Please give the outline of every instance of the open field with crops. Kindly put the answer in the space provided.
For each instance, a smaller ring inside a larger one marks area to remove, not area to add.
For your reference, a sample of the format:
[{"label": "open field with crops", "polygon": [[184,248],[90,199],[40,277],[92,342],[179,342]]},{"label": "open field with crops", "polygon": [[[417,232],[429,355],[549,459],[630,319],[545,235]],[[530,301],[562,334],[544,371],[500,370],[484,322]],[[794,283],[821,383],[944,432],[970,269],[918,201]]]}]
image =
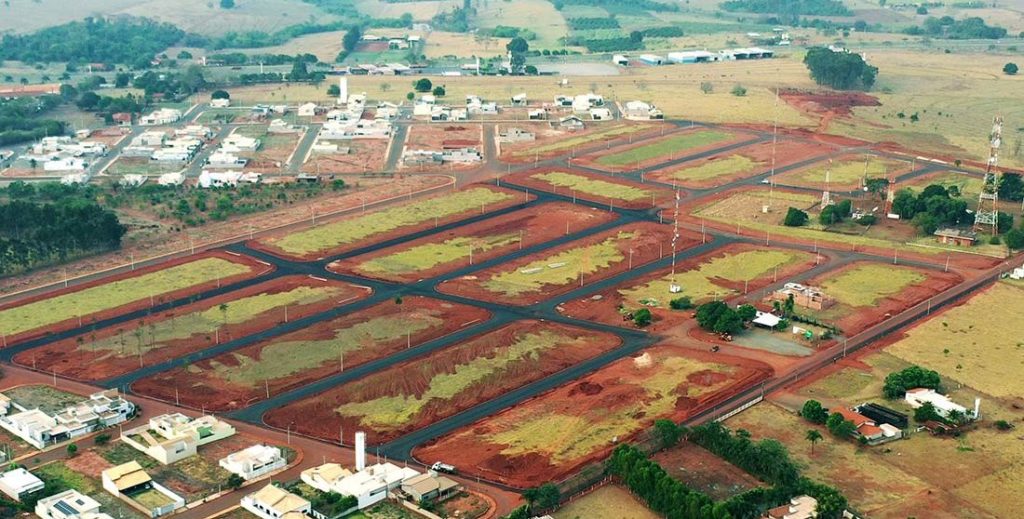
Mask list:
[{"label": "open field with crops", "polygon": [[473,187],[465,190],[395,206],[356,217],[349,217],[306,230],[256,241],[255,245],[275,253],[301,259],[312,259],[322,255],[333,254],[358,246],[365,246],[374,241],[381,241],[400,233],[405,234],[444,223],[508,206],[524,199],[520,196],[503,189],[487,187]]},{"label": "open field with crops", "polygon": [[457,413],[515,388],[559,371],[619,345],[619,339],[611,335],[587,331],[556,324],[533,321],[520,321],[412,361],[395,365],[390,368],[272,411],[264,419],[272,425],[281,426],[294,422],[298,431],[330,441],[340,428],[367,431],[370,443],[381,443]]},{"label": "open field with crops", "polygon": [[11,344],[16,340],[45,332],[54,332],[70,328],[81,323],[102,319],[111,312],[121,313],[197,293],[212,286],[227,284],[256,275],[263,268],[248,258],[220,253],[209,253],[197,258],[191,257],[86,284],[49,295],[40,296],[0,307],[0,330],[7,338],[7,343]]},{"label": "open field with crops", "polygon": [[679,420],[727,394],[754,382],[764,375],[758,370],[704,360],[685,350],[671,346],[659,346],[647,350],[639,357],[619,360],[590,375],[442,437],[417,449],[414,454],[419,459],[458,459],[463,472],[495,479],[512,485],[525,487],[560,478],[587,462],[605,455],[617,441],[624,441],[659,418],[666,417]]},{"label": "open field with crops", "polygon": [[244,407],[256,400],[294,388],[344,370],[448,334],[467,324],[486,318],[488,313],[484,310],[420,297],[408,297],[399,304],[391,301],[313,325],[307,328],[260,342],[205,360],[144,378],[133,385],[135,391],[173,402],[177,397],[182,404],[209,409],[222,410]]},{"label": "open field with crops", "polygon": [[470,265],[470,255],[477,264],[521,248],[553,239],[571,232],[577,232],[612,220],[614,214],[604,211],[558,202],[539,205],[458,228],[439,235],[429,236],[363,255],[333,263],[329,267],[331,271],[351,273],[378,279],[412,281],[434,277]]},{"label": "open field with crops", "polygon": [[369,295],[369,289],[333,282],[324,282],[305,277],[291,276],[277,279],[118,326],[106,328],[22,352],[13,360],[20,364],[75,379],[95,381],[126,373],[144,366],[161,362],[265,330],[286,322],[285,307],[291,320],[299,319]]},{"label": "open field with crops", "polygon": [[749,136],[718,130],[696,129],[676,132],[664,137],[635,144],[621,145],[606,151],[599,152],[578,158],[579,163],[611,171],[626,171],[642,168],[691,154],[711,147],[725,144]]}]

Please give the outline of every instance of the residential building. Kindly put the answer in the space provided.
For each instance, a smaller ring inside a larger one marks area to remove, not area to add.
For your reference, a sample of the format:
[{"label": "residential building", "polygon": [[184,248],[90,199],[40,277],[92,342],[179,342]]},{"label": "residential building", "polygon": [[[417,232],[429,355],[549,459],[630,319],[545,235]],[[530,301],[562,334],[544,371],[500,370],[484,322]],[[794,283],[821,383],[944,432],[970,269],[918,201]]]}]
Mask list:
[{"label": "residential building", "polygon": [[593,108],[604,106],[604,101],[602,96],[592,93],[576,95],[572,100],[572,108],[575,113],[587,113]]},{"label": "residential building", "polygon": [[89,167],[89,163],[79,158],[72,158],[57,158],[43,162],[43,167],[44,171],[49,172],[80,171],[84,171]]},{"label": "residential building", "polygon": [[255,479],[285,467],[287,463],[279,448],[265,445],[257,444],[229,455],[219,461],[219,465],[226,470],[238,475],[246,480]]},{"label": "residential building", "polygon": [[273,485],[269,484],[261,489],[242,498],[241,507],[263,519],[304,519],[312,513],[311,503],[305,499]]},{"label": "residential building", "polygon": [[402,482],[401,487],[402,492],[409,496],[414,502],[431,501],[441,501],[461,491],[461,485],[458,483],[444,476],[439,476],[429,473],[425,473],[407,479]]},{"label": "residential building", "polygon": [[375,115],[375,118],[389,120],[397,118],[399,114],[399,108],[397,104],[386,102],[381,102],[377,104]]},{"label": "residential building", "polygon": [[300,117],[313,117],[322,113],[326,112],[325,110],[320,108],[316,103],[311,102],[300,105],[297,110],[297,115]]},{"label": "residential building", "polygon": [[977,234],[969,230],[950,228],[942,228],[935,231],[934,235],[939,243],[943,244],[967,247],[973,246],[977,241]]},{"label": "residential building", "polygon": [[162,147],[166,139],[166,133],[161,131],[145,131],[131,141],[131,146],[138,147]]},{"label": "residential building", "polygon": [[261,141],[258,139],[237,134],[233,134],[224,139],[222,145],[222,149],[229,152],[252,151],[258,150],[261,145]]},{"label": "residential building", "polygon": [[301,481],[314,488],[323,492],[331,492],[337,482],[353,474],[351,471],[336,463],[328,463],[305,470],[301,472],[300,477]]},{"label": "residential building", "polygon": [[137,174],[127,174],[122,176],[118,184],[123,187],[131,188],[138,187],[146,183],[148,179],[145,175]]},{"label": "residential building", "polygon": [[198,447],[235,435],[235,427],[212,416],[207,415],[192,419],[180,413],[172,413],[158,416],[150,419],[147,425],[124,431],[121,438],[125,443],[164,464],[170,464],[197,454]]},{"label": "residential building", "polygon": [[113,519],[109,515],[100,511],[101,506],[98,501],[75,490],[72,489],[38,500],[34,510],[35,515],[42,519]]},{"label": "residential building", "polygon": [[67,136],[48,136],[42,138],[39,143],[35,144],[32,148],[33,153],[38,154],[43,154],[53,152],[62,151],[65,147],[74,143],[73,137]]},{"label": "residential building", "polygon": [[187,163],[193,155],[193,153],[187,150],[171,148],[164,148],[162,149],[154,150],[150,156],[150,161],[161,162],[166,162],[171,163],[175,162],[180,163]]},{"label": "residential building", "polygon": [[900,429],[906,429],[909,424],[909,416],[884,406],[873,403],[864,403],[854,409],[856,411],[879,424],[889,424]]},{"label": "residential building", "polygon": [[664,115],[662,111],[651,105],[642,101],[628,101],[624,106],[622,114],[625,119],[634,120],[650,120],[663,119]]},{"label": "residential building", "polygon": [[830,410],[843,416],[843,419],[852,422],[856,428],[854,434],[855,437],[864,437],[869,444],[874,445],[898,439],[902,437],[902,430],[887,423],[877,423],[873,420],[855,411],[845,408]]},{"label": "residential building", "polygon": [[931,403],[939,414],[944,417],[948,417],[951,412],[957,412],[966,417],[976,419],[980,417],[979,406],[980,400],[976,399],[975,406],[973,413],[968,412],[966,408],[954,402],[945,395],[940,394],[933,389],[923,388],[914,388],[906,391],[905,400],[911,407],[915,409],[919,408],[926,403]]},{"label": "residential building", "polygon": [[611,110],[607,108],[591,108],[590,111],[590,115],[592,120],[597,121],[612,120],[613,118]]},{"label": "residential building", "polygon": [[418,476],[419,472],[407,467],[399,467],[390,463],[378,463],[337,481],[333,490],[339,494],[356,497],[358,501],[358,508],[363,509],[383,500],[387,497],[388,492],[400,487],[403,481]]},{"label": "residential building", "polygon": [[217,99],[212,99],[210,102],[210,108],[226,108],[230,107],[231,103],[230,98],[219,98]]},{"label": "residential building", "polygon": [[791,499],[790,503],[770,510],[767,513],[764,517],[766,519],[812,519],[816,517],[817,500],[812,497],[804,495],[795,497]]},{"label": "residential building", "polygon": [[615,54],[612,59],[613,63],[618,66],[622,66],[624,67],[629,65],[629,56],[620,54]]},{"label": "residential building", "polygon": [[511,96],[511,105],[515,107],[522,107],[528,105],[528,101],[527,94],[524,92]]},{"label": "residential building", "polygon": [[274,119],[268,126],[267,133],[274,134],[300,133],[305,130],[302,126],[290,124],[281,119]]},{"label": "residential building", "polygon": [[211,128],[201,125],[188,125],[182,128],[176,128],[173,134],[177,137],[191,137],[196,139],[207,140],[212,138],[214,134]]},{"label": "residential building", "polygon": [[165,125],[174,123],[181,119],[182,113],[180,110],[167,108],[163,108],[155,110],[151,113],[141,117],[139,120],[139,124],[144,126]]},{"label": "residential building", "polygon": [[0,491],[16,501],[21,501],[30,494],[42,491],[45,485],[42,480],[37,477],[27,470],[19,467],[4,473],[0,477]]},{"label": "residential building", "polygon": [[111,115],[112,119],[117,126],[126,127],[132,125],[132,114],[127,112],[119,112]]},{"label": "residential building", "polygon": [[102,487],[113,495],[127,501],[132,502],[134,507],[148,510],[150,517],[157,517],[169,514],[185,506],[185,500],[165,487],[155,482],[136,460],[101,471]]},{"label": "residential building", "polygon": [[482,155],[479,150],[474,147],[464,147],[460,148],[444,149],[441,154],[442,162],[473,163],[482,162]]},{"label": "residential building", "polygon": [[543,120],[547,119],[547,110],[542,108],[538,109],[528,110],[528,120]]},{"label": "residential building", "polygon": [[834,305],[834,299],[827,295],[819,288],[793,283],[786,283],[782,288],[774,291],[770,297],[771,300],[786,301],[792,295],[795,305],[817,310],[822,310]]},{"label": "residential building", "polygon": [[185,177],[181,172],[177,172],[160,175],[158,179],[158,184],[162,186],[178,186],[184,183]]},{"label": "residential building", "polygon": [[121,397],[115,389],[92,394],[88,400],[68,407],[51,416],[38,409],[26,409],[12,402],[12,408],[17,411],[0,416],[0,426],[41,450],[49,445],[71,439],[105,427],[124,422],[135,412],[135,405]]},{"label": "residential building", "polygon": [[197,185],[202,188],[206,188],[230,186],[235,186],[240,183],[250,183],[254,184],[262,181],[262,176],[258,173],[245,173],[234,171],[214,172],[203,170],[198,178]]},{"label": "residential building", "polygon": [[531,142],[535,140],[535,134],[517,127],[512,127],[498,134],[499,142],[509,143],[524,142]]},{"label": "residential building", "polygon": [[584,124],[582,119],[576,116],[567,116],[559,119],[559,128],[570,132],[575,131],[584,130]]}]

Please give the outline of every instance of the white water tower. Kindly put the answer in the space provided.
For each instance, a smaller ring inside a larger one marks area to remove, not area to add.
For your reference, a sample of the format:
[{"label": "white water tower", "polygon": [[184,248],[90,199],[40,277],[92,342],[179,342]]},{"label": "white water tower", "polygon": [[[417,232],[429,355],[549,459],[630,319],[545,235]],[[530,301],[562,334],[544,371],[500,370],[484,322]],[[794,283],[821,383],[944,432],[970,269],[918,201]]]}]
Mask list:
[{"label": "white water tower", "polygon": [[366,439],[365,432],[360,431],[355,433],[355,467],[357,472],[365,469],[366,463],[366,454],[365,443]]},{"label": "white water tower", "polygon": [[348,90],[347,77],[342,75],[339,79],[339,92],[337,104],[341,105],[347,103],[348,95]]}]

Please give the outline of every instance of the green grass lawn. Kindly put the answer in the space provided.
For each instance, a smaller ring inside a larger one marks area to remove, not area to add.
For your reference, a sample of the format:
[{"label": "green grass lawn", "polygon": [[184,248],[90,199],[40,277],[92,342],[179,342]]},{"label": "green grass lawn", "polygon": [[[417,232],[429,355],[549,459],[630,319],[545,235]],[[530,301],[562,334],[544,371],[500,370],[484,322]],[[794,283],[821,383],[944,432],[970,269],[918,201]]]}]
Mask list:
[{"label": "green grass lawn", "polygon": [[407,226],[417,225],[435,218],[445,218],[474,210],[478,210],[484,205],[504,202],[512,198],[512,195],[483,188],[474,188],[434,198],[390,208],[358,217],[327,224],[304,231],[287,235],[270,243],[289,254],[302,255],[327,252],[335,247],[351,243]]},{"label": "green grass lawn", "polygon": [[560,188],[566,188],[590,195],[627,201],[634,201],[650,198],[652,192],[631,186],[614,183],[565,172],[550,172],[532,175],[531,178],[543,181]]},{"label": "green grass lawn", "polygon": [[673,279],[682,288],[682,292],[673,294],[669,292],[669,286],[673,281],[671,273],[659,279],[619,291],[628,304],[667,308],[669,300],[685,296],[690,297],[693,302],[701,302],[713,297],[724,298],[737,292],[714,282],[717,278],[735,282],[749,281],[769,275],[774,269],[784,267],[800,259],[797,253],[787,251],[767,250],[765,251],[747,251],[714,258],[690,270],[678,269]]},{"label": "green grass lawn", "polygon": [[404,250],[369,260],[360,264],[358,269],[364,272],[400,275],[425,270],[469,257],[471,250],[476,253],[489,251],[493,249],[517,243],[520,235],[515,233],[482,236],[478,238],[472,237],[458,237],[449,239],[439,243],[426,243]]},{"label": "green grass lawn", "polygon": [[688,149],[701,147],[733,138],[731,133],[712,130],[703,130],[676,135],[620,152],[599,157],[595,162],[605,166],[624,166],[668,155],[674,152],[679,156]]},{"label": "green grass lawn", "polygon": [[708,180],[720,177],[751,172],[765,165],[766,163],[753,160],[743,155],[736,154],[707,161],[700,165],[676,170],[671,173],[671,178],[682,181],[699,181]]},{"label": "green grass lawn", "polygon": [[286,306],[305,305],[340,296],[346,290],[335,286],[300,286],[288,291],[273,293],[263,293],[235,300],[204,310],[150,323],[144,327],[124,330],[126,333],[93,341],[87,340],[79,347],[84,350],[96,352],[101,351],[106,354],[99,358],[133,356],[143,354],[168,346],[170,342],[186,339],[195,335],[210,335],[223,326],[247,322],[266,312]]},{"label": "green grass lawn", "polygon": [[[909,163],[901,161],[887,159],[871,156],[864,159],[836,161],[832,162],[829,176],[830,182],[843,185],[849,185],[858,184],[862,178],[887,178],[891,173],[905,169],[909,169]],[[803,183],[819,184],[825,181],[826,172],[830,166],[828,161],[823,161],[794,175],[792,178]]]},{"label": "green grass lawn", "polygon": [[116,281],[55,297],[0,311],[0,332],[10,336],[70,319],[114,308],[152,296],[156,296],[209,282],[221,278],[226,278],[251,272],[251,267],[215,257],[211,257],[178,265],[154,272]]},{"label": "green grass lawn", "polygon": [[581,271],[585,277],[626,259],[617,246],[620,242],[631,240],[635,234],[627,232],[619,232],[616,236],[608,238],[596,244],[573,248],[496,275],[483,283],[484,288],[492,292],[513,296],[523,293],[537,291],[546,285],[563,285],[577,280]]},{"label": "green grass lawn", "polygon": [[828,278],[819,285],[822,290],[842,304],[854,307],[872,306],[880,300],[890,295],[897,294],[908,287],[926,280],[926,276],[915,270],[904,267],[871,263],[861,265],[845,271],[834,277]]}]

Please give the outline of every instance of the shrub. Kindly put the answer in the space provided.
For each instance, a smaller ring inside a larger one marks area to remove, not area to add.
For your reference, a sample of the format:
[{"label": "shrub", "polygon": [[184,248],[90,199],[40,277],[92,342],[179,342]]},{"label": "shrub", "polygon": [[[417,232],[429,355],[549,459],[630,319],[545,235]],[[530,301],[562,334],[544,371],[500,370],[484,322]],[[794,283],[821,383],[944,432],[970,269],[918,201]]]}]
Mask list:
[{"label": "shrub", "polygon": [[1008,75],[1015,75],[1018,73],[1019,69],[1016,64],[1011,62],[1012,63],[1006,63],[1003,68],[1003,72]]},{"label": "shrub", "polygon": [[670,308],[674,310],[684,310],[694,308],[690,297],[686,296],[682,296],[682,297],[671,300],[669,303]]},{"label": "shrub", "polygon": [[732,95],[739,97],[745,96],[747,92],[746,88],[739,84],[738,84],[733,87],[731,91]]},{"label": "shrub", "polygon": [[638,327],[642,328],[648,326],[652,321],[652,315],[649,309],[645,308],[642,308],[634,312],[634,322]]}]

